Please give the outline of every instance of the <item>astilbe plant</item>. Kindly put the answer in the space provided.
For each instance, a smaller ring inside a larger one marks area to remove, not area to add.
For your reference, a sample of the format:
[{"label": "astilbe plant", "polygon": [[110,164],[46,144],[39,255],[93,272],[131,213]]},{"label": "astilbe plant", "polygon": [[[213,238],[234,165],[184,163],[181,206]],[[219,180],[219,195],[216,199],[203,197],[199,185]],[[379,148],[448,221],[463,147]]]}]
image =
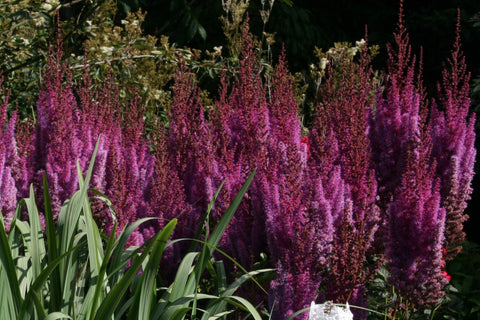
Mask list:
[{"label": "astilbe plant", "polygon": [[[191,204],[195,203],[197,208],[205,209],[207,204],[212,200],[216,189],[222,181],[214,180],[219,176],[213,146],[214,137],[209,123],[205,118],[205,111],[199,100],[200,92],[194,81],[194,76],[183,64],[175,77],[174,96],[171,108],[171,116],[167,139],[167,146],[171,163],[182,182],[186,195],[186,201]],[[188,217],[191,231],[195,231],[201,211],[197,212]]]},{"label": "astilbe plant", "polygon": [[[238,76],[233,83],[226,101],[221,99],[218,104],[219,120],[222,122],[217,122],[217,130],[229,133],[226,143],[228,148],[223,150],[221,166],[226,169],[233,165],[237,167],[241,178],[257,167],[257,178],[253,181],[249,194],[249,201],[238,210],[226,234],[225,243],[240,260],[239,261],[246,265],[259,258],[261,252],[265,252],[266,248],[265,222],[266,218],[262,203],[263,190],[260,181],[264,178],[267,171],[269,136],[271,132],[269,111],[264,86],[261,77],[262,68],[258,62],[258,56],[254,49],[252,36],[248,32],[248,28],[244,27],[242,31],[242,49],[240,60]],[[223,200],[226,204],[234,193],[236,189],[231,189]],[[238,180],[231,187],[238,188]],[[232,153],[232,159],[228,153]],[[236,245],[240,241],[240,246]]]},{"label": "astilbe plant", "polygon": [[[35,130],[34,153],[30,155],[34,160],[35,167],[28,169],[33,170],[31,174],[37,187],[41,189],[43,171],[45,171],[52,188],[52,203],[55,211],[54,216],[56,216],[64,200],[68,198],[74,192],[78,185],[76,166],[76,160],[81,157],[82,141],[77,130],[79,117],[76,100],[71,87],[72,80],[67,71],[66,63],[62,63],[62,53],[59,49],[55,52],[51,49],[37,105],[37,124]],[[56,46],[62,46],[60,42]]]},{"label": "astilbe plant", "polygon": [[388,265],[391,270],[390,281],[409,302],[418,307],[432,306],[444,295],[443,288],[448,280],[443,271],[444,263],[443,248],[462,239],[461,227],[464,220],[463,211],[470,195],[475,151],[473,144],[475,136],[473,130],[474,116],[468,121],[468,79],[466,75],[464,62],[460,58],[458,34],[451,61],[451,72],[443,71],[443,93],[440,100],[446,111],[440,111],[436,104],[432,104],[429,118],[423,86],[415,77],[415,58],[411,53],[407,32],[403,24],[403,12],[401,8],[398,30],[395,36],[398,52],[389,47],[388,77],[385,91],[379,98],[371,120],[371,138],[373,149],[372,157],[379,185],[380,207],[385,211],[387,222],[385,242]]},{"label": "astilbe plant", "polygon": [[[189,230],[185,231],[191,234],[195,231],[201,218],[219,185],[226,181],[210,214],[213,222],[219,219],[249,173],[258,168],[257,177],[265,173],[268,141],[268,112],[264,88],[261,82],[260,68],[248,30],[244,29],[244,45],[237,79],[231,86],[225,74],[221,81],[219,98],[213,111],[208,113],[199,102],[200,93],[194,81],[193,76],[186,68],[181,66],[175,82],[170,124],[167,137],[167,144],[171,164],[176,170],[185,190],[186,200],[192,207],[193,212],[187,217]],[[240,206],[222,239],[222,246],[229,253],[236,257],[242,265],[247,266],[253,263],[253,259],[258,259],[261,252],[265,252],[265,216],[262,209],[260,184],[258,177],[253,183],[245,201]]]},{"label": "astilbe plant", "polygon": [[[367,262],[372,260],[374,240],[380,218],[379,210],[376,204],[377,186],[374,172],[370,167],[370,145],[367,119],[373,100],[374,88],[371,69],[369,65],[368,48],[365,44],[361,49],[359,61],[348,61],[337,70],[329,65],[324,85],[320,90],[319,104],[310,137],[312,142],[311,170],[322,182],[327,193],[338,194],[341,199],[335,198],[337,209],[333,214],[334,233],[333,240],[333,257],[330,265],[331,271],[325,279],[327,298],[341,303],[348,302],[365,307],[366,299],[365,284],[376,270],[374,263],[371,268],[366,268]],[[336,192],[340,185],[341,190]]]},{"label": "astilbe plant", "polygon": [[[316,297],[317,289],[320,284],[320,268],[325,265],[317,262],[326,262],[333,230],[329,226],[329,211],[323,211],[330,205],[320,194],[317,199],[305,199],[306,191],[316,195],[322,191],[310,189],[310,180],[306,173],[307,146],[302,142],[300,122],[298,116],[298,107],[293,94],[291,77],[288,73],[284,56],[281,56],[268,87],[262,82],[260,62],[253,49],[251,36],[244,27],[243,31],[243,44],[238,77],[227,94],[228,82],[223,78],[215,118],[218,135],[217,140],[223,142],[216,145],[221,156],[220,167],[234,170],[224,171],[228,182],[243,175],[248,168],[257,167],[258,171],[249,193],[249,203],[239,209],[227,231],[226,238],[223,244],[232,251],[241,263],[250,263],[266,250],[277,269],[277,278],[271,283],[270,304],[275,319],[283,319],[293,314],[295,310],[308,306]],[[226,199],[234,193],[232,189]]]},{"label": "astilbe plant", "polygon": [[[202,224],[202,219],[207,209],[209,202],[213,200],[215,192],[222,182],[218,166],[216,154],[213,147],[214,138],[210,123],[206,120],[203,107],[199,101],[200,90],[196,85],[193,74],[182,63],[175,77],[175,82],[173,88],[173,98],[168,132],[164,136],[160,132],[157,136],[157,152],[165,152],[165,155],[157,155],[158,159],[157,166],[161,164],[166,172],[158,172],[156,178],[164,177],[173,178],[172,185],[180,193],[176,201],[183,201],[181,205],[173,203],[171,204],[185,208],[180,212],[179,223],[182,227],[176,230],[175,237],[180,238],[193,238],[199,228],[209,229],[209,225]],[[177,254],[173,260],[177,259],[186,252],[190,244],[184,243],[174,247]],[[212,222],[217,222],[220,218],[216,203],[210,214]],[[161,142],[163,137],[166,142]]]},{"label": "astilbe plant", "polygon": [[390,281],[395,287],[400,295],[416,307],[427,307],[437,304],[444,293],[443,289],[447,282],[446,278],[443,272],[444,264],[442,249],[445,235],[445,209],[441,207],[441,203],[439,179],[435,178],[435,164],[429,161],[431,145],[428,132],[419,132],[408,143],[408,147],[405,171],[402,176],[401,185],[396,189],[394,200],[389,206],[387,214],[389,227],[386,247],[387,265],[391,273]]},{"label": "astilbe plant", "polygon": [[[7,219],[5,223],[6,230],[9,230],[10,224],[10,220],[7,220],[13,217],[17,200],[19,195],[18,195],[15,177],[15,171],[18,167],[18,160],[16,142],[14,132],[16,115],[13,115],[7,123],[7,114],[8,94],[6,94],[5,100],[0,106],[0,210]],[[0,78],[0,90],[2,83],[3,78]]]},{"label": "astilbe plant", "polygon": [[396,188],[401,183],[401,177],[406,165],[406,154],[408,142],[421,124],[420,113],[421,95],[415,81],[415,64],[416,58],[412,57],[408,34],[403,23],[403,12],[401,12],[397,31],[394,35],[398,52],[389,43],[388,48],[388,74],[384,92],[379,91],[376,105],[372,113],[370,128],[370,136],[372,148],[372,162],[376,173],[378,184],[378,191],[380,198],[379,205],[384,213],[392,199]]},{"label": "astilbe plant", "polygon": [[[129,244],[134,245],[140,245],[150,238],[171,219],[179,214],[179,210],[184,204],[180,190],[175,187],[175,172],[169,166],[165,166],[165,150],[157,146],[156,153],[152,155],[150,142],[146,138],[145,127],[143,121],[145,111],[137,94],[123,107],[118,100],[118,88],[114,85],[112,76],[108,77],[104,86],[100,89],[96,88],[92,89],[90,78],[86,70],[84,77],[84,83],[79,89],[79,94],[81,105],[79,111],[81,123],[77,129],[82,132],[85,153],[89,153],[95,136],[101,136],[92,183],[92,187],[104,192],[112,201],[115,205],[116,218],[119,227],[123,227],[139,219],[152,216],[160,218],[143,225],[132,233]],[[112,223],[111,218],[105,215],[105,206],[94,207],[97,211],[98,222],[102,223],[107,231],[111,231]],[[171,188],[160,187],[159,183],[164,184],[167,178],[171,180]],[[176,204],[173,199],[178,200]]]},{"label": "astilbe plant", "polygon": [[[158,121],[154,128],[156,129],[152,134],[152,146],[155,159],[152,178],[146,187],[145,200],[148,203],[146,215],[159,218],[148,222],[148,228],[144,229],[143,234],[144,238],[148,239],[152,236],[151,232],[155,232],[173,218],[178,218],[178,227],[173,232],[173,237],[178,238],[191,235],[191,232],[186,233],[191,227],[188,223],[188,218],[192,213],[192,207],[187,202],[185,198],[185,192],[181,181],[178,177],[178,174],[170,162],[170,154],[167,147],[166,129],[163,124]],[[164,254],[164,264],[162,270],[166,279],[171,279],[171,273],[184,252],[184,248],[177,245],[167,247]]]},{"label": "astilbe plant", "polygon": [[[61,42],[50,54],[37,109],[36,128],[17,124],[15,112],[7,122],[6,101],[0,107],[0,208],[6,217],[12,217],[14,202],[26,195],[28,183],[33,182],[37,190],[43,188],[42,173],[47,173],[55,215],[81,182],[76,168],[85,172],[99,135],[97,161],[92,169],[91,186],[112,200],[119,228],[143,217],[156,217],[131,234],[129,245],[140,245],[173,218],[178,217],[178,226],[173,237],[192,237],[202,227],[207,238],[211,226],[222,220],[234,198],[239,207],[222,237],[217,234],[220,247],[249,269],[265,252],[277,270],[277,278],[270,283],[270,301],[274,319],[285,319],[314,301],[321,302],[327,299],[365,306],[365,285],[377,268],[375,259],[385,253],[391,274],[390,282],[414,305],[424,307],[438,301],[446,282],[442,249],[446,246],[449,258],[459,249],[454,249],[462,240],[463,211],[470,195],[475,153],[474,117],[468,118],[468,77],[457,37],[448,71],[444,71],[438,106],[434,103],[428,119],[424,89],[415,77],[415,66],[401,12],[399,28],[395,36],[398,49],[389,48],[389,61],[384,92],[376,91],[366,45],[360,49],[360,57],[347,60],[338,71],[330,66],[322,88],[315,120],[308,137],[303,137],[291,80],[283,54],[273,74],[263,68],[247,27],[242,28],[242,49],[238,69],[233,80],[228,79],[225,70],[221,78],[218,98],[213,107],[203,107],[193,74],[181,62],[173,85],[173,99],[168,129],[158,124],[146,139],[144,109],[138,98],[123,106],[111,76],[102,88],[93,88],[87,70],[79,89],[74,93],[71,73],[62,60]],[[93,200],[94,215],[107,232],[115,229],[103,203]],[[186,246],[170,246],[164,258],[175,264],[186,251]],[[246,178],[256,169],[255,178],[241,203],[236,196]],[[212,203],[216,190],[223,183],[218,198]],[[207,221],[201,219],[211,204]],[[365,318],[365,313],[356,311],[356,317]],[[263,73],[268,73],[267,82],[263,81]],[[237,271],[232,263],[227,269]]]},{"label": "astilbe plant", "polygon": [[[62,42],[58,40],[55,48],[51,48],[40,95],[37,105],[37,124],[32,128],[27,125],[18,126],[16,134],[20,143],[17,147],[14,135],[16,116],[12,116],[4,133],[2,128],[2,158],[5,162],[1,187],[9,185],[8,192],[2,192],[2,198],[24,197],[28,184],[33,182],[37,190],[43,189],[42,176],[45,171],[49,183],[55,218],[63,203],[78,188],[77,160],[82,170],[86,170],[97,139],[100,137],[98,151],[91,186],[107,195],[113,201],[119,228],[139,219],[151,215],[158,216],[166,214],[160,222],[147,224],[132,234],[130,244],[139,245],[151,237],[168,220],[179,214],[178,205],[168,200],[172,208],[163,206],[161,212],[153,212],[149,207],[158,208],[163,199],[174,199],[171,192],[176,192],[180,189],[156,188],[152,193],[151,186],[156,182],[152,181],[161,174],[162,178],[174,176],[172,167],[169,172],[164,170],[170,166],[163,165],[163,174],[155,170],[157,159],[150,151],[150,143],[145,138],[143,118],[144,109],[137,98],[132,100],[124,107],[129,110],[124,113],[118,99],[119,94],[112,77],[106,79],[105,85],[101,88],[94,88],[87,69],[76,96],[72,84],[72,74],[66,64],[62,62]],[[96,201],[94,215],[107,231],[111,231],[113,220],[105,214],[106,206]],[[2,118],[5,123],[6,117],[6,101],[2,106]],[[8,217],[10,209],[5,207],[2,209]],[[181,207],[183,205],[182,196],[179,196]],[[165,160],[159,156],[158,161]],[[3,146],[9,146],[4,151]],[[27,136],[20,136],[25,132]]]},{"label": "astilbe plant", "polygon": [[[320,280],[320,268],[325,267],[332,237],[330,207],[335,207],[336,198],[327,199],[321,190],[313,189],[308,184],[311,180],[305,175],[306,169],[307,146],[302,142],[300,122],[298,118],[298,107],[293,94],[291,77],[288,73],[283,55],[272,76],[271,87],[267,88],[262,81],[263,70],[253,47],[252,37],[245,26],[242,31],[243,48],[240,58],[238,76],[231,84],[225,74],[221,79],[219,97],[213,110],[207,113],[198,101],[199,94],[192,77],[185,68],[181,66],[175,82],[171,121],[167,139],[173,165],[177,170],[187,196],[187,201],[193,208],[191,220],[188,224],[192,230],[199,223],[201,213],[212,196],[213,185],[218,184],[224,179],[225,183],[211,212],[214,221],[219,218],[249,172],[257,167],[256,177],[245,199],[238,209],[221,242],[223,248],[245,266],[251,266],[263,251],[268,253],[274,265],[278,267],[278,279],[272,282],[271,300],[275,317],[282,320],[300,307],[306,307],[315,299]],[[312,199],[305,199],[304,193],[312,194]],[[315,184],[321,182],[314,177]]]},{"label": "astilbe plant", "polygon": [[442,82],[438,86],[439,97],[438,104],[433,106],[429,125],[433,142],[432,156],[437,162],[437,170],[436,174],[441,180],[442,207],[446,209],[445,241],[444,246],[447,251],[446,256],[447,261],[452,259],[461,251],[461,245],[465,240],[465,234],[463,230],[463,223],[468,217],[464,213],[472,191],[471,185],[474,173],[474,163],[476,155],[475,142],[475,114],[469,115],[470,100],[469,95],[469,86],[470,74],[467,70],[464,57],[461,50],[460,39],[460,16],[458,18],[456,38],[450,59],[442,74]]},{"label": "astilbe plant", "polygon": [[415,76],[416,57],[412,55],[409,37],[403,22],[403,12],[401,6],[398,28],[394,36],[397,48],[388,45],[388,76],[384,92],[379,93],[371,124],[372,158],[379,186],[380,206],[385,215],[386,223],[380,234],[384,240],[387,265],[391,273],[389,280],[408,302],[418,307],[424,307],[436,302],[443,294],[442,255],[444,210],[439,207],[440,196],[438,192],[438,181],[432,173],[436,164],[429,159],[432,142],[426,129],[426,120],[422,109],[423,101],[422,90]]},{"label": "astilbe plant", "polygon": [[321,272],[327,261],[332,247],[333,230],[330,204],[323,193],[322,182],[314,176],[309,177],[307,167],[307,157],[308,145],[302,142],[300,121],[297,114],[298,107],[293,94],[291,77],[287,72],[284,57],[282,55],[273,75],[271,95],[269,100],[270,122],[269,152],[268,157],[269,168],[263,177],[263,204],[266,216],[266,232],[272,260],[276,264],[278,277],[272,282],[270,302],[274,319],[283,319],[293,314],[296,310],[307,307],[316,299],[318,288],[321,282]]}]

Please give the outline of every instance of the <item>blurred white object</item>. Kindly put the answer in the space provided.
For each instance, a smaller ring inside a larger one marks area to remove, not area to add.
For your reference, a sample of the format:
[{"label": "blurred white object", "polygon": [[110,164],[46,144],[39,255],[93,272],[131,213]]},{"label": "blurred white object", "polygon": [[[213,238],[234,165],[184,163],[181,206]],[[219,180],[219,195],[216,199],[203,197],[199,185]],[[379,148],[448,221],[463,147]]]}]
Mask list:
[{"label": "blurred white object", "polygon": [[309,314],[309,320],[353,320],[353,315],[350,310],[348,302],[345,307],[335,305],[332,301],[328,301],[322,304],[316,304],[312,301]]}]

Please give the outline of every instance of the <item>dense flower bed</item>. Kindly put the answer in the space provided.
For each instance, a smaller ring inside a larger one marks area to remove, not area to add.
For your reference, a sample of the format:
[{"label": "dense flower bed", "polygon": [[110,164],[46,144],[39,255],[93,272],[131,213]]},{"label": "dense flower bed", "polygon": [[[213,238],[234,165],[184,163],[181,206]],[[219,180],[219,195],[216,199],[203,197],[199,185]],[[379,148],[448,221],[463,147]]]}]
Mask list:
[{"label": "dense flower bed", "polygon": [[[86,71],[83,84],[74,91],[69,69],[62,61],[61,42],[51,52],[37,106],[36,123],[18,123],[16,113],[7,118],[7,100],[0,106],[0,209],[6,218],[12,218],[18,200],[26,196],[31,182],[37,191],[43,189],[42,174],[46,173],[50,185],[55,218],[64,202],[78,188],[77,161],[85,171],[97,140],[101,136],[91,187],[106,194],[113,202],[120,228],[143,217],[160,217],[159,222],[151,222],[132,234],[128,243],[140,246],[171,219],[178,218],[178,225],[173,234],[174,238],[193,237],[206,209],[220,184],[225,182],[211,212],[213,222],[218,221],[251,172],[257,170],[255,179],[221,240],[220,247],[249,269],[266,252],[269,264],[277,269],[277,277],[271,282],[268,300],[274,319],[284,319],[313,301],[322,302],[326,300],[366,307],[366,285],[384,261],[390,273],[389,282],[415,307],[428,307],[438,302],[449,279],[445,274],[445,259],[453,259],[464,239],[462,224],[466,218],[463,212],[470,196],[475,154],[474,115],[469,115],[469,80],[460,46],[459,31],[439,87],[437,100],[427,100],[401,17],[395,37],[396,43],[389,50],[388,68],[381,88],[373,75],[367,43],[362,43],[353,59],[342,58],[341,62],[327,64],[324,83],[320,90],[314,123],[307,136],[303,136],[290,75],[283,55],[267,81],[247,28],[242,31],[243,48],[237,76],[230,80],[224,72],[215,105],[208,108],[200,103],[200,90],[186,65],[180,65],[175,80],[173,101],[167,128],[160,124],[147,135],[144,124],[144,110],[138,100],[133,99],[122,113],[113,79],[106,79],[103,88],[93,87]],[[185,254],[185,247],[175,246],[168,249],[165,257],[172,267]],[[112,231],[112,223],[99,202],[94,215],[107,232]],[[356,309],[357,318],[365,318],[365,312]]]}]

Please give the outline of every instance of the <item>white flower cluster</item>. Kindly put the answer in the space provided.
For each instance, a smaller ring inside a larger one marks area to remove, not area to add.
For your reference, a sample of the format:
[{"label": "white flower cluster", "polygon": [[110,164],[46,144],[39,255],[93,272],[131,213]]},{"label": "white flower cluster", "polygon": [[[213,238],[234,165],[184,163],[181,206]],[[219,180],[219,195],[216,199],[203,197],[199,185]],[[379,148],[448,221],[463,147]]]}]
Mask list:
[{"label": "white flower cluster", "polygon": [[345,51],[347,54],[347,56],[351,57],[351,58],[355,56],[359,51],[365,47],[366,42],[363,38],[359,41],[355,41],[355,46],[350,47],[349,45],[348,47],[342,46],[337,46],[330,48],[327,52],[328,55],[333,56],[341,56]]},{"label": "white flower cluster", "polygon": [[47,12],[52,10],[58,6],[60,4],[58,0],[46,0],[41,6],[42,10],[47,11]]},{"label": "white flower cluster", "polygon": [[312,301],[309,314],[309,320],[353,320],[353,315],[350,310],[348,303],[347,303],[346,307],[337,306],[330,301],[328,301],[322,304],[316,304]]}]

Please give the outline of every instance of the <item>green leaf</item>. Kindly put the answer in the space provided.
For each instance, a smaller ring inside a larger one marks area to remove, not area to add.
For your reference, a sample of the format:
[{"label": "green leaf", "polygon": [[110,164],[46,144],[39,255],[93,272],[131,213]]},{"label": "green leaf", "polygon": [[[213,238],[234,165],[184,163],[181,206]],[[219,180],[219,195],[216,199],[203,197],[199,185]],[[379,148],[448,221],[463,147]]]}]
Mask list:
[{"label": "green leaf", "polygon": [[[4,293],[11,295],[13,304],[13,312],[15,315],[18,311],[23,301],[22,301],[19,284],[16,273],[15,266],[12,255],[9,243],[7,238],[5,228],[4,230],[3,216],[0,211],[0,260],[2,268],[0,270],[4,271],[0,274],[6,273],[9,286],[9,292]],[[3,286],[4,290],[6,290],[6,286]]]},{"label": "green leaf", "polygon": [[192,292],[186,292],[186,285],[194,263],[195,259],[199,253],[197,252],[191,252],[186,255],[182,260],[177,270],[176,276],[174,281],[171,286],[171,292],[168,301],[172,302],[182,297],[186,294],[190,294]]},{"label": "green leaf", "polygon": [[120,249],[115,251],[111,259],[111,264],[109,265],[108,272],[110,278],[113,283],[116,283],[119,276],[121,276],[120,271],[121,269],[127,262],[132,255],[127,256],[127,259],[123,258],[124,254],[125,253],[123,249],[125,246],[131,233],[142,224],[156,218],[142,218],[129,225],[125,228],[121,232],[116,240],[115,247]]},{"label": "green leaf", "polygon": [[36,316],[39,319],[45,319],[46,317],[46,313],[45,309],[43,305],[42,299],[36,290],[33,290],[32,292],[32,296],[36,311],[37,311]]},{"label": "green leaf", "polygon": [[40,273],[42,269],[42,265],[41,260],[46,255],[44,244],[43,233],[41,227],[38,209],[36,205],[33,187],[31,184],[30,189],[30,194],[29,198],[26,198],[25,201],[27,208],[30,224],[30,234],[29,241],[27,241],[27,245],[30,252],[30,257],[32,264],[33,276],[35,280]]},{"label": "green leaf", "polygon": [[20,310],[18,317],[18,319],[23,319],[28,320],[31,308],[35,302],[35,296],[41,289],[45,283],[48,279],[50,275],[60,263],[64,259],[70,255],[76,250],[83,245],[83,243],[79,243],[68,251],[59,256],[58,258],[50,262],[46,268],[45,267],[32,284],[19,310]]},{"label": "green leaf", "polygon": [[205,28],[200,24],[198,24],[198,32],[202,39],[206,41],[207,35]]},{"label": "green leaf", "polygon": [[[90,203],[87,194],[83,198],[82,210],[85,220],[87,235],[87,242],[88,246],[89,260],[91,276],[94,280],[98,276],[103,259],[103,247],[99,230],[93,218],[91,211]],[[87,189],[88,186],[83,179],[80,166],[77,162],[77,167],[79,183],[80,189]],[[91,177],[87,175],[87,180]],[[90,161],[93,162],[94,158]]]},{"label": "green leaf", "polygon": [[233,216],[244,196],[252,181],[256,171],[255,169],[250,175],[242,187],[237,194],[234,199],[221,218],[216,227],[208,239],[205,246],[203,251],[199,258],[199,263],[195,264],[195,269],[193,273],[193,276],[189,278],[189,282],[187,286],[189,292],[194,292],[199,280],[202,273],[205,268],[208,259],[212,256],[213,252],[217,246],[220,241],[222,235],[226,229]]},{"label": "green leaf", "polygon": [[206,309],[206,311],[201,320],[206,320],[210,319],[213,315],[217,315],[221,313],[226,307],[228,301],[222,298],[230,297],[239,289],[242,284],[251,279],[258,274],[270,272],[274,271],[276,269],[264,269],[260,270],[257,270],[249,272],[245,274],[240,277],[234,282],[227,287],[224,291],[220,293],[219,299],[212,301]]},{"label": "green leaf", "polygon": [[55,312],[48,314],[46,318],[43,320],[48,320],[65,319],[72,319],[71,317],[62,313],[58,312]]},{"label": "green leaf", "polygon": [[[51,204],[51,200],[49,192],[49,188],[47,178],[45,172],[43,174],[44,204],[44,212],[46,228],[47,246],[47,255],[48,261],[54,261],[58,256],[58,247],[55,223],[53,219],[53,212]],[[61,283],[60,276],[60,272],[57,267],[52,273],[50,280],[49,292],[50,294],[50,310],[60,310],[62,302]]]},{"label": "green leaf", "polygon": [[[103,301],[95,315],[95,319],[100,320],[107,319],[111,317],[125,294],[128,288],[135,278],[143,262],[150,253],[150,248],[143,248],[145,249],[140,256],[133,259],[132,264],[126,273],[112,289]],[[157,233],[152,239],[154,244],[157,241],[166,241],[170,236],[178,220],[174,219],[163,228],[161,232]],[[133,305],[132,308],[135,308],[139,306]]]},{"label": "green leaf", "polygon": [[[128,319],[150,319],[150,315],[156,294],[156,277],[165,246],[173,231],[177,223],[177,219],[173,219],[164,227],[153,243],[149,259],[141,278],[139,286],[137,289],[133,303],[133,306],[130,310]],[[136,315],[134,311],[136,309],[139,311]]]},{"label": "green leaf", "polygon": [[[249,301],[242,297],[236,296],[229,296],[228,299],[229,302],[234,305],[248,311],[253,317],[256,320],[262,320],[261,316],[255,308]],[[233,300],[237,300],[240,304],[235,303]]]}]

